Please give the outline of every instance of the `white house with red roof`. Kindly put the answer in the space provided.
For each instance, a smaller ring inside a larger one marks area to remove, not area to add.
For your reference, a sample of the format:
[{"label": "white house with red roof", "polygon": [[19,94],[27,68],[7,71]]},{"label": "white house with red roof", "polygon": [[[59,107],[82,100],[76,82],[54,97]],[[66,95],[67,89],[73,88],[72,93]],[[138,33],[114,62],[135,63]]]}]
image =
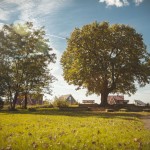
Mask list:
[{"label": "white house with red roof", "polygon": [[125,100],[124,97],[124,95],[110,95],[110,97],[109,95],[107,99],[108,103],[108,104],[112,105],[117,104],[126,104],[130,101],[129,100]]}]

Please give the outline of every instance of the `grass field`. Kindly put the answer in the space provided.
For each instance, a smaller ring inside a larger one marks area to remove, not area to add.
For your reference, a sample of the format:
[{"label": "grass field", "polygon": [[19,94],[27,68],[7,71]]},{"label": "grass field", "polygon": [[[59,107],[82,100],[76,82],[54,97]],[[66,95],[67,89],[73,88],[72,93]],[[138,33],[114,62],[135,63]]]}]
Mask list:
[{"label": "grass field", "polygon": [[150,150],[150,131],[145,129],[143,124],[139,118],[137,117],[141,115],[140,113],[112,113],[90,112],[64,112],[54,109],[39,109],[34,112],[30,112],[27,110],[21,110],[14,112],[0,111],[0,150],[30,150],[34,149],[53,150],[108,150]]}]

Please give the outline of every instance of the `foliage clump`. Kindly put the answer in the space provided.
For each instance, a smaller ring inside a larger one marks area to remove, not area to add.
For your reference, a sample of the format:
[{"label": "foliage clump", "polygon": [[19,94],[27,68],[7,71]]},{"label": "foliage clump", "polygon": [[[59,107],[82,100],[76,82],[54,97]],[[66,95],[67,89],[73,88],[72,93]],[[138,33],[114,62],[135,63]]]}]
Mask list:
[{"label": "foliage clump", "polygon": [[69,107],[69,103],[64,99],[63,98],[59,98],[55,97],[54,99],[53,106],[56,107]]},{"label": "foliage clump", "polygon": [[36,108],[32,107],[28,108],[28,111],[36,111]]}]

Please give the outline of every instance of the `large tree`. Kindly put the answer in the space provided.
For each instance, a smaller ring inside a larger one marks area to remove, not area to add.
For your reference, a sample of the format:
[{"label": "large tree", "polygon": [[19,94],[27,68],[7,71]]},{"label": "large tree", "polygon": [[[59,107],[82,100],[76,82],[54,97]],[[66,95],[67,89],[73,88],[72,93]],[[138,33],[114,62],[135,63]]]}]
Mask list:
[{"label": "large tree", "polygon": [[91,24],[86,25],[81,28],[75,28],[68,40],[67,48],[64,52],[61,59],[61,63],[63,68],[63,72],[64,78],[69,84],[73,84],[79,87],[76,89],[85,88],[88,90],[88,94],[96,93],[97,95],[101,95],[101,105],[107,105],[107,98],[109,93],[113,93],[117,92],[125,94],[130,94],[136,92],[136,83],[139,83],[140,86],[144,86],[147,82],[148,84],[150,79],[149,69],[150,69],[148,64],[149,56],[148,52],[146,51],[146,47],[143,41],[142,35],[136,32],[136,30],[129,26],[121,24],[117,24],[111,25],[107,22],[99,23],[95,22]]},{"label": "large tree", "polygon": [[45,37],[45,32],[43,28],[35,28],[31,22],[26,22],[25,24],[9,25],[4,25],[0,32],[0,43],[1,41],[0,50],[0,61],[2,62],[0,66],[1,70],[0,77],[4,80],[1,80],[1,82],[4,86],[0,87],[3,88],[5,85],[5,90],[3,90],[3,93],[5,97],[7,95],[12,103],[11,107],[14,109],[16,104],[17,98],[19,94],[23,94],[25,97],[25,109],[27,106],[27,95],[31,92],[43,92],[47,86],[48,87],[49,87],[49,83],[53,82],[54,78],[50,73],[50,68],[49,64],[55,62],[55,54],[52,53],[52,49],[50,48],[48,39],[46,38]]}]

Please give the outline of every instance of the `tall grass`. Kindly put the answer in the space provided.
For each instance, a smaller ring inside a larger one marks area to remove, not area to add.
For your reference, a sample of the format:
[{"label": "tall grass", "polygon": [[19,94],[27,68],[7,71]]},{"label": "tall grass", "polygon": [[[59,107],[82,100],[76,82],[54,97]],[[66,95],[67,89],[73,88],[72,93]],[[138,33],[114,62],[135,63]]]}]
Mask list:
[{"label": "tall grass", "polygon": [[13,113],[3,112],[0,113],[0,149],[15,150],[30,150],[34,149],[43,150],[47,149],[52,150],[107,150],[105,149],[112,150],[138,150],[140,149],[145,150],[149,150],[150,144],[150,131],[146,130],[142,122],[136,116],[137,114],[130,115],[127,113],[107,113],[81,112],[60,112],[59,110],[49,109],[40,109],[35,112],[30,112],[21,110]]}]

